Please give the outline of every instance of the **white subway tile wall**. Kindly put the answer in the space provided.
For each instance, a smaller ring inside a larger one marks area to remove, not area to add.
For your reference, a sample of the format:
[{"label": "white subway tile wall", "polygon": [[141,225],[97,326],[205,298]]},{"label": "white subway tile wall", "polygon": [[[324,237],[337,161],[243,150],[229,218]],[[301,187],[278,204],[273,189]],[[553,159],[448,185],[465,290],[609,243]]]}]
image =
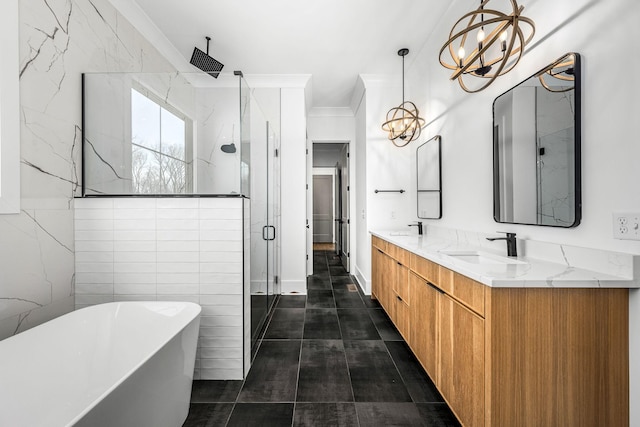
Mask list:
[{"label": "white subway tile wall", "polygon": [[248,275],[243,265],[248,264],[249,232],[250,227],[248,201],[240,198],[84,198],[75,200],[75,237],[76,243],[75,266],[75,309],[91,305],[114,301],[168,300],[196,302],[202,306],[200,332],[194,379],[242,379],[249,365],[250,325],[243,315],[248,309]]}]

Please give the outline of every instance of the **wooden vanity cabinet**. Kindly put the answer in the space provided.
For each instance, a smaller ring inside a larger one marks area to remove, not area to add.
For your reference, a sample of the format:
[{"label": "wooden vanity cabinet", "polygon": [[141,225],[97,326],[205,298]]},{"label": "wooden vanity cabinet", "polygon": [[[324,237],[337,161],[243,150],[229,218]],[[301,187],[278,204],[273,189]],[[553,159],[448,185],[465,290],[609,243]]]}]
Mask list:
[{"label": "wooden vanity cabinet", "polygon": [[404,339],[409,341],[410,319],[409,259],[410,252],[377,238],[372,238],[372,274],[374,278],[372,284],[372,294],[378,300],[389,316]]},{"label": "wooden vanity cabinet", "polygon": [[413,307],[417,310],[412,311],[411,339],[408,343],[419,360],[463,425],[484,425],[485,403],[485,360],[484,356],[485,348],[484,291],[485,286],[425,259],[411,254]]},{"label": "wooden vanity cabinet", "polygon": [[378,239],[372,250],[372,292],[379,300],[463,426],[588,426],[629,426],[628,289],[570,288],[495,288],[489,287],[382,240]]},{"label": "wooden vanity cabinet", "polygon": [[382,280],[383,268],[384,263],[383,258],[385,256],[386,242],[372,235],[371,261],[372,283],[371,293],[373,298],[380,300],[380,296]]},{"label": "wooden vanity cabinet", "polygon": [[408,342],[416,357],[437,387],[439,383],[438,360],[439,353],[435,350],[439,347],[440,325],[440,300],[442,293],[439,289],[414,273],[410,271],[410,290],[412,297],[412,304],[410,312],[410,324],[412,325]]},{"label": "wooden vanity cabinet", "polygon": [[486,346],[489,356],[485,368],[489,379],[486,390],[488,406],[491,410],[486,417],[486,425],[559,426],[629,426],[629,392],[628,289],[582,288],[551,289],[547,288],[492,288],[485,330],[490,339]]},{"label": "wooden vanity cabinet", "polygon": [[391,303],[392,307],[391,318],[403,338],[408,342],[410,335],[410,313],[411,305],[409,283],[409,268],[397,261],[393,267],[393,279],[391,283],[392,292],[391,293]]},{"label": "wooden vanity cabinet", "polygon": [[443,294],[440,300],[440,334],[439,351],[440,359],[438,388],[456,414],[463,425],[470,426],[484,426],[485,406],[485,326],[484,319],[446,294]]},{"label": "wooden vanity cabinet", "polygon": [[384,285],[387,280],[385,276],[388,275],[388,267],[390,258],[385,254],[381,248],[374,246],[372,248],[372,297],[378,300],[381,305],[386,309],[389,310],[387,299],[385,294],[386,288]]}]

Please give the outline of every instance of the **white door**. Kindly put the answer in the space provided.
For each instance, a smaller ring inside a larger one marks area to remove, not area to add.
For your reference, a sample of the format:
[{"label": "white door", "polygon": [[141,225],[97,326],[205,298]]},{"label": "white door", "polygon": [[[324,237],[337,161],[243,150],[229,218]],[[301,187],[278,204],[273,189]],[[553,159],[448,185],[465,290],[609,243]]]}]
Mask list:
[{"label": "white door", "polygon": [[333,176],[329,175],[313,175],[313,243],[333,243]]},{"label": "white door", "polygon": [[350,232],[349,201],[350,197],[349,172],[349,144],[344,144],[341,154],[341,164],[340,173],[341,171],[340,186],[341,189],[340,194],[340,224],[341,228],[340,237],[340,250],[339,255],[346,270],[350,272],[350,243],[349,238]]}]

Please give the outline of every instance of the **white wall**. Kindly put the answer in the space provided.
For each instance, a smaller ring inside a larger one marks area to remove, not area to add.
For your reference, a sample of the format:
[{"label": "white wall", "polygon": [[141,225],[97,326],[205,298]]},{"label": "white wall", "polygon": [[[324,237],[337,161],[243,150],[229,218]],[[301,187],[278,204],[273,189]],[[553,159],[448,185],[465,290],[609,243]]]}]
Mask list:
[{"label": "white wall", "polygon": [[341,146],[333,144],[327,144],[323,146],[322,144],[314,144],[312,152],[313,154],[313,168],[322,167],[335,167],[336,163],[341,159]]},{"label": "white wall", "polygon": [[[386,76],[360,75],[361,89],[356,93],[363,93],[361,102],[354,98],[353,104],[356,110],[356,145],[358,152],[356,159],[357,175],[358,180],[356,202],[357,247],[361,250],[356,259],[356,276],[365,293],[370,293],[370,240],[368,229],[400,229],[409,231],[408,225],[417,218],[417,187],[415,151],[418,146],[435,135],[424,131],[422,137],[404,147],[395,147],[382,129],[381,125],[388,110],[401,102],[401,87]],[[394,192],[389,193],[383,192],[375,193],[375,190],[404,190],[404,193]]]},{"label": "white wall", "polygon": [[[426,136],[442,135],[443,217],[440,221],[424,220],[430,224],[491,234],[497,230],[516,232],[520,238],[640,254],[640,242],[613,240],[612,235],[612,211],[640,211],[640,195],[637,186],[640,181],[640,170],[637,166],[640,155],[635,118],[640,116],[640,105],[634,79],[626,72],[640,67],[640,56],[629,53],[630,43],[640,39],[640,3],[634,0],[621,0],[614,2],[579,0],[568,2],[541,0],[526,2],[523,14],[536,22],[536,35],[519,64],[512,72],[498,79],[488,88],[478,94],[467,94],[455,83],[448,80],[450,71],[443,68],[437,60],[439,49],[448,37],[451,26],[461,16],[476,6],[467,1],[459,0],[453,3],[420,52],[411,52],[407,75],[407,98],[415,101],[427,121]],[[581,53],[583,61],[582,136],[583,219],[579,227],[571,229],[495,224],[492,213],[492,103],[494,98],[528,77],[550,62],[571,51]],[[633,361],[640,359],[640,331],[637,314],[640,310],[640,297],[634,289],[630,303],[631,373],[631,425],[640,426],[640,408],[632,402],[640,401],[640,370]],[[404,155],[394,153],[388,156],[366,155],[367,177],[373,179],[370,170],[389,170],[399,174],[397,181],[408,186],[413,177],[404,174]],[[367,119],[381,123],[384,117],[374,106],[376,102],[395,103],[383,93],[374,91],[367,85]],[[367,133],[366,148],[373,148],[382,137]],[[370,268],[365,264],[366,258],[360,258],[363,273],[370,278]],[[400,225],[380,217],[379,224],[393,227]],[[367,193],[369,213],[376,202]],[[378,205],[383,217],[388,216],[389,209]]]},{"label": "white wall", "polygon": [[[356,145],[356,119],[352,108],[315,108],[310,111],[308,119],[308,136],[312,143],[349,143],[349,183],[350,187],[349,196],[349,216],[350,220],[349,235],[350,269],[350,273],[355,275],[355,262],[358,253],[357,226],[355,219],[358,215],[356,208],[358,163],[356,159],[358,152]],[[317,159],[313,159],[314,165]]]},{"label": "white wall", "polygon": [[353,95],[351,104],[355,114],[355,130],[356,134],[354,146],[356,150],[355,155],[351,154],[355,167],[356,182],[353,184],[355,201],[352,222],[355,226],[355,237],[352,241],[359,250],[352,258],[352,273],[366,294],[370,294],[371,290],[370,275],[370,239],[366,219],[367,182],[366,177],[367,170],[366,149],[367,140],[366,127],[366,92],[363,81],[359,77]]},{"label": "white wall", "polygon": [[75,0],[55,3],[19,1],[20,107],[20,173],[21,177],[20,214],[0,216],[0,338],[6,337],[72,310],[74,305],[74,280],[73,196],[79,194],[81,134],[81,73],[95,71],[172,71],[173,67],[105,0]]},{"label": "white wall", "polygon": [[304,87],[299,88],[283,88],[281,92],[281,160],[282,167],[281,178],[281,203],[282,215],[281,240],[282,244],[281,253],[282,293],[298,292],[306,294],[306,205],[305,201],[306,187],[306,132],[305,101]]},{"label": "white wall", "polygon": [[2,13],[0,17],[0,56],[2,60],[0,64],[0,214],[15,214],[20,212],[20,120],[19,97],[19,47],[18,42],[19,24],[18,15],[19,9],[18,0],[11,0],[4,3]]},{"label": "white wall", "polygon": [[351,141],[355,138],[354,115],[350,108],[313,108],[308,115],[308,136],[314,143],[331,142],[339,143]]},{"label": "white wall", "polygon": [[[596,2],[585,0],[559,4],[550,0],[539,0],[525,7],[524,14],[536,21],[536,36],[514,71],[496,80],[492,86],[477,94],[467,94],[455,83],[448,80],[449,72],[435,60],[453,22],[470,8],[468,2],[459,1],[454,4],[407,72],[408,85],[413,89],[407,93],[426,112],[427,134],[440,133],[443,137],[444,216],[439,225],[472,229],[490,232],[497,228],[492,218],[492,191],[491,106],[494,98],[540,69],[546,64],[570,51],[581,53],[583,60],[583,124],[582,128],[583,218],[581,225],[574,229],[564,229],[524,226],[509,226],[520,237],[631,252],[640,252],[640,243],[612,240],[611,212],[615,210],[639,210],[640,198],[634,189],[640,173],[633,161],[640,153],[640,145],[634,141],[635,125],[629,118],[637,116],[640,109],[634,90],[629,90],[629,81],[621,68],[613,66],[619,58],[627,56],[626,67],[634,68],[640,62],[640,58],[627,54],[628,41],[640,38],[640,29],[632,23],[640,18],[640,4],[631,0],[612,2]],[[613,18],[616,27],[594,38],[590,31],[594,28],[608,27]],[[554,14],[547,13],[552,7]]]}]

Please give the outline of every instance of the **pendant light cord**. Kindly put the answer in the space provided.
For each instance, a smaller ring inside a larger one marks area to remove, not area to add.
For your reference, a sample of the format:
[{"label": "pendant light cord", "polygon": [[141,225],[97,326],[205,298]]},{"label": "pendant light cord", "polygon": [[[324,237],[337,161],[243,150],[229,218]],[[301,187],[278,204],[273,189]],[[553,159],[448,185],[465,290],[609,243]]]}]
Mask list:
[{"label": "pendant light cord", "polygon": [[402,102],[404,105],[405,99],[405,57],[403,54],[402,59]]}]

